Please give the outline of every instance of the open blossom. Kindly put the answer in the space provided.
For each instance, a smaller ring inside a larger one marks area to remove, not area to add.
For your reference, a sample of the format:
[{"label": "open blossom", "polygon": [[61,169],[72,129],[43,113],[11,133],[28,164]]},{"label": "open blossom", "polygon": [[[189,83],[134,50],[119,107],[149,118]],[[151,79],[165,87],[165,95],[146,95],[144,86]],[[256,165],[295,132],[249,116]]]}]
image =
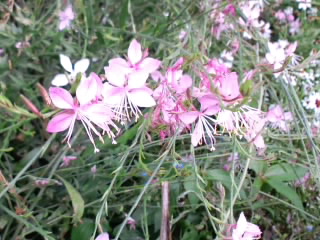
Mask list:
[{"label": "open blossom", "polygon": [[139,107],[151,107],[157,104],[156,103],[152,96],[152,90],[146,86],[146,82],[150,74],[154,72],[159,68],[161,63],[160,61],[149,57],[147,52],[143,53],[141,49],[141,45],[134,39],[130,44],[128,51],[128,60],[121,58],[117,58],[109,60],[109,66],[105,68],[105,74],[108,82],[104,83],[103,91],[104,99],[106,99],[106,104],[108,104],[114,108],[116,113],[116,118],[123,123],[125,120],[130,119],[132,115],[137,119],[141,113]]},{"label": "open blossom", "polygon": [[273,125],[271,126],[277,127],[286,132],[289,130],[288,121],[292,121],[293,119],[292,113],[290,112],[284,112],[280,105],[277,105],[273,107],[267,112],[266,119]]},{"label": "open blossom", "polygon": [[75,15],[74,13],[71,5],[68,5],[65,10],[60,12],[59,17],[60,22],[59,23],[59,30],[61,31],[65,29],[69,29],[71,26],[71,22],[75,19]]},{"label": "open blossom", "polygon": [[312,0],[295,0],[299,3],[298,7],[299,9],[306,10],[307,8],[311,8],[312,4]]},{"label": "open blossom", "polygon": [[75,156],[64,156],[63,159],[63,163],[59,166],[62,167],[68,167],[70,166],[72,161],[77,160],[77,157]]},{"label": "open blossom", "polygon": [[260,239],[262,233],[259,227],[258,226],[247,221],[242,211],[235,226],[235,227],[232,232],[232,240],[249,240]]},{"label": "open blossom", "polygon": [[[193,146],[201,145],[203,140],[207,145],[209,145],[211,150],[215,150],[214,145],[215,141],[214,134],[216,134],[216,125],[215,121],[211,116],[218,113],[220,110],[220,105],[218,99],[211,96],[205,96],[198,100],[201,102],[201,111],[192,111],[180,113],[178,115],[179,118],[184,124],[189,125],[196,121],[195,127],[191,135],[191,141]],[[215,104],[212,103],[215,102]]]},{"label": "open blossom", "polygon": [[67,74],[57,74],[52,81],[52,85],[57,86],[57,87],[64,86],[75,81],[77,74],[80,73],[84,75],[85,78],[85,73],[89,67],[90,61],[89,59],[85,58],[78,61],[73,65],[69,57],[65,55],[61,54],[59,55],[60,59],[60,63],[64,69],[69,73]]},{"label": "open blossom", "polygon": [[95,74],[91,74],[89,77],[82,80],[76,91],[76,98],[74,99],[68,91],[62,88],[52,87],[48,91],[54,105],[58,108],[63,110],[51,119],[47,127],[47,132],[61,132],[68,129],[66,139],[68,144],[70,145],[70,141],[76,120],[80,120],[84,127],[88,135],[90,140],[94,146],[96,152],[100,151],[96,148],[92,132],[99,137],[99,139],[103,142],[102,136],[96,126],[100,127],[103,131],[107,133],[109,137],[114,137],[114,133],[110,130],[109,125],[116,127],[112,120],[113,116],[112,110],[104,103],[95,101],[99,90],[99,85],[102,85],[101,81]]}]

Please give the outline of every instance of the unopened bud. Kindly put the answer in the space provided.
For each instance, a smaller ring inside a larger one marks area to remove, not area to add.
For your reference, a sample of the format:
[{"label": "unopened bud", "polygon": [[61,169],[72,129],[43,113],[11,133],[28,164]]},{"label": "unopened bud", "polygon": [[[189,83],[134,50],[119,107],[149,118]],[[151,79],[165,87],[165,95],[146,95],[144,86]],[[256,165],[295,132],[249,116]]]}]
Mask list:
[{"label": "unopened bud", "polygon": [[50,106],[52,105],[52,102],[48,92],[44,86],[43,86],[39,83],[37,83],[37,86],[40,93],[47,105]]},{"label": "unopened bud", "polygon": [[38,109],[28,98],[21,94],[20,96],[23,101],[28,108],[30,110],[39,117],[41,118],[45,118],[44,117],[40,111]]}]

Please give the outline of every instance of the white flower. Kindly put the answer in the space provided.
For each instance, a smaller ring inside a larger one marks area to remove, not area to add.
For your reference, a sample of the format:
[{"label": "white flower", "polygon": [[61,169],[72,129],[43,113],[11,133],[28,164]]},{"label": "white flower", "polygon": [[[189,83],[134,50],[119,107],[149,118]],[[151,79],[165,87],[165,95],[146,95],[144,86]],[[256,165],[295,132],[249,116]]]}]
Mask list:
[{"label": "white flower", "polygon": [[60,63],[64,69],[69,73],[67,74],[57,74],[51,82],[52,84],[53,85],[58,87],[68,85],[66,84],[72,83],[74,82],[77,75],[79,73],[85,74],[85,73],[89,66],[90,62],[90,60],[86,58],[80,60],[76,62],[73,66],[69,57],[65,55],[61,54],[60,55]]},{"label": "white flower", "polygon": [[311,8],[312,4],[312,0],[295,0],[299,3],[298,7],[299,9],[306,10],[307,8]]},{"label": "white flower", "polygon": [[320,114],[320,92],[314,92],[312,93],[304,99],[303,104],[303,106],[307,109],[315,111],[316,114]]}]

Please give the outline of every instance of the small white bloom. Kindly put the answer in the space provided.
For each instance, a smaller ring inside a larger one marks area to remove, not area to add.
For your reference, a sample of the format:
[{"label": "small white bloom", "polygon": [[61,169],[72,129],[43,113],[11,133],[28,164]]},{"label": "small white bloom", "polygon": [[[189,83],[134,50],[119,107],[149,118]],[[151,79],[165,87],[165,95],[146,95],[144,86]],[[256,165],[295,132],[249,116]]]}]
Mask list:
[{"label": "small white bloom", "polygon": [[90,62],[90,60],[86,58],[77,61],[73,66],[70,59],[67,55],[60,54],[60,63],[64,69],[69,73],[67,74],[57,74],[52,81],[51,84],[58,87],[67,85],[69,83],[73,83],[78,73],[80,73],[85,74],[85,73],[89,66]]}]

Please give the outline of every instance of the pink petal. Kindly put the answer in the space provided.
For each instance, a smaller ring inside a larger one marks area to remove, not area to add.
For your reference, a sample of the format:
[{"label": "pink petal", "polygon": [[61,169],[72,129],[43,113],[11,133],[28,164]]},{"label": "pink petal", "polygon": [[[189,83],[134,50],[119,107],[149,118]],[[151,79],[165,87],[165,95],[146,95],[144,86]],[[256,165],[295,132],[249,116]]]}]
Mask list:
[{"label": "pink petal", "polygon": [[192,134],[191,141],[191,142],[193,146],[197,146],[201,140],[203,136],[203,127],[200,121],[199,121],[196,126]]},{"label": "pink petal", "polygon": [[140,43],[134,39],[133,39],[130,44],[128,50],[128,57],[131,63],[131,64],[135,64],[139,62],[141,60],[142,56],[142,52]]},{"label": "pink petal", "polygon": [[90,77],[86,78],[82,78],[82,80],[79,85],[76,91],[76,95],[80,105],[83,105],[88,103],[96,98],[98,90],[98,85],[96,79],[90,75]]},{"label": "pink petal", "polygon": [[109,122],[113,116],[113,113],[109,107],[108,107],[104,104],[99,103],[97,104],[90,104],[85,106],[81,108],[81,113],[83,114],[89,119],[96,124]]},{"label": "pink petal", "polygon": [[194,122],[195,122],[195,120],[199,117],[200,113],[196,111],[190,111],[192,112],[187,112],[178,114],[178,118],[185,124],[188,125]]},{"label": "pink petal", "polygon": [[151,96],[150,92],[144,89],[132,89],[128,94],[129,101],[130,101],[135,105],[141,107],[151,107],[156,105],[156,103],[152,96]]},{"label": "pink petal", "polygon": [[201,111],[208,115],[213,115],[217,113],[221,110],[220,103],[220,102],[217,97],[213,96],[215,95],[209,94],[211,95],[206,95],[200,98],[199,101],[201,104]]},{"label": "pink petal", "polygon": [[231,73],[229,73],[222,77],[218,78],[219,86],[219,90],[220,94],[224,97],[225,100],[232,100],[236,98],[240,95],[240,90],[237,73],[233,72]]},{"label": "pink petal", "polygon": [[109,240],[109,236],[108,233],[103,233],[99,234],[95,240]]},{"label": "pink petal", "polygon": [[49,90],[49,94],[52,101],[55,106],[62,109],[72,109],[73,107],[73,99],[70,93],[66,90],[62,88],[56,87],[50,87]]},{"label": "pink petal", "polygon": [[241,213],[238,220],[236,225],[236,229],[233,231],[236,232],[238,236],[242,236],[245,233],[247,225],[247,221],[243,213],[242,211]]},{"label": "pink petal", "polygon": [[140,71],[136,71],[129,74],[128,79],[128,87],[131,88],[140,88],[144,87],[144,86],[149,75],[149,73],[141,70]]},{"label": "pink petal", "polygon": [[126,81],[126,77],[125,75],[126,73],[122,71],[122,68],[118,68],[120,67],[116,65],[112,65],[108,67],[106,67],[104,68],[105,72],[105,75],[109,83],[110,83],[115,86],[120,87],[124,87]]},{"label": "pink petal", "polygon": [[104,103],[108,105],[115,106],[119,106],[121,103],[122,99],[126,96],[126,92],[125,88],[115,87],[112,86],[108,83],[104,83],[102,94],[104,99],[103,100]]},{"label": "pink petal", "polygon": [[143,59],[143,60],[139,65],[139,67],[140,69],[145,71],[149,73],[153,73],[155,71],[160,67],[161,63],[162,62],[158,60],[153,58],[148,57],[148,58]]},{"label": "pink petal", "polygon": [[116,58],[109,60],[109,67],[117,67],[117,69],[125,74],[129,74],[128,73],[132,72],[133,69],[129,66],[131,65],[124,59],[122,58]]},{"label": "pink petal", "polygon": [[52,133],[59,132],[63,131],[69,128],[73,121],[75,121],[75,113],[71,111],[66,111],[62,112],[53,117],[49,122],[47,126],[47,131]]}]

